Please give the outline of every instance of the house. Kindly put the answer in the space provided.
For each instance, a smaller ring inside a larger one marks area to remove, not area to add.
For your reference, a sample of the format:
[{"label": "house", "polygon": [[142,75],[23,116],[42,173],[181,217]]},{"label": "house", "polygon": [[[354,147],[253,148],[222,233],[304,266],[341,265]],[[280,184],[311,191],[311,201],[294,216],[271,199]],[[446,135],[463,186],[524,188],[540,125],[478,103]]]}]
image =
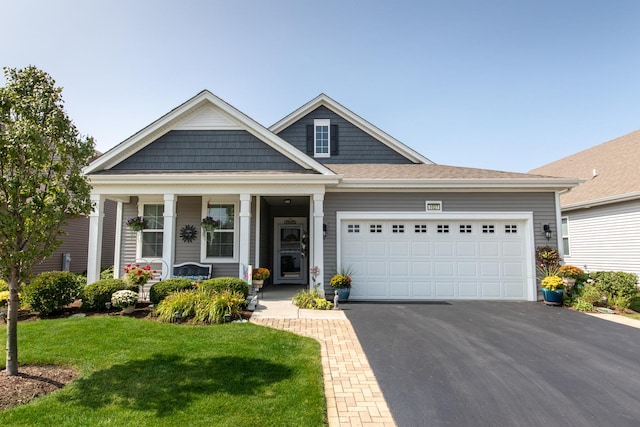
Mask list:
[{"label": "house", "polygon": [[578,266],[589,271],[624,271],[640,275],[640,168],[640,130],[638,130],[532,170],[530,173],[579,178],[584,181],[578,186],[560,194],[562,249],[565,263]]},{"label": "house", "polygon": [[[197,262],[213,266],[213,276],[246,277],[249,266],[270,268],[273,285],[314,284],[308,270],[319,267],[317,282],[332,295],[328,282],[335,272],[348,267],[354,272],[350,299],[367,300],[492,299],[511,300],[537,300],[534,255],[536,245],[548,243],[542,227],[559,219],[557,194],[578,184],[577,180],[516,173],[438,165],[323,94],[319,95],[267,129],[206,89],[99,157],[84,170],[93,184],[88,269],[88,282],[98,279],[105,200],[117,201],[115,266],[120,275],[127,262],[151,263],[162,280],[172,276],[172,266],[186,262]],[[127,229],[127,220],[142,215],[148,224],[142,232]],[[201,228],[201,220],[210,215],[220,226],[210,231]]]},{"label": "house", "polygon": [[[70,271],[76,273],[84,273],[87,267],[88,257],[89,218],[85,216],[71,219],[61,229],[64,233],[60,238],[62,242],[52,255],[33,267],[33,274],[37,275],[44,272],[55,271]],[[114,201],[106,200],[104,210],[105,220],[103,224],[102,253],[100,267],[104,269],[113,266],[116,205]]]}]

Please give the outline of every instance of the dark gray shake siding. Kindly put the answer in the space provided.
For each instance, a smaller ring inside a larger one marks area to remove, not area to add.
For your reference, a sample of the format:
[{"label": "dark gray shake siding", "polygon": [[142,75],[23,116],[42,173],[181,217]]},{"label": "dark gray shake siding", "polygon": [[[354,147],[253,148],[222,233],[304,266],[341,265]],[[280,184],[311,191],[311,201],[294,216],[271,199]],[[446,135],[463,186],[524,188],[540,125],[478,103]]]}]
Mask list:
[{"label": "dark gray shake siding", "polygon": [[338,153],[328,158],[317,159],[324,164],[378,163],[395,164],[411,164],[412,162],[330,110],[323,106],[318,108],[282,131],[277,135],[300,150],[313,157],[313,152],[307,152],[307,125],[313,125],[315,119],[330,119],[332,125],[337,125],[338,135]]},{"label": "dark gray shake siding", "polygon": [[164,135],[112,168],[113,171],[249,171],[253,170],[276,171],[291,171],[302,172],[304,169],[251,134],[243,130],[174,130]]}]

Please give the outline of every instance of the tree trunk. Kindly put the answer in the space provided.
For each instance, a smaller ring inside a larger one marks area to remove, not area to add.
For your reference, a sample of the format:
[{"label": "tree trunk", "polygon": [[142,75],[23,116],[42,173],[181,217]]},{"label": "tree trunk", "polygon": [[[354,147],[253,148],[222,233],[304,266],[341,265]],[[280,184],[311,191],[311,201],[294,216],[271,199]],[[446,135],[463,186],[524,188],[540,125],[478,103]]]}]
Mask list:
[{"label": "tree trunk", "polygon": [[19,305],[19,298],[17,280],[14,281],[17,283],[10,283],[9,288],[9,300],[7,305],[8,309],[7,314],[7,329],[6,352],[6,376],[14,376],[18,374],[18,354],[17,331],[17,321]]}]

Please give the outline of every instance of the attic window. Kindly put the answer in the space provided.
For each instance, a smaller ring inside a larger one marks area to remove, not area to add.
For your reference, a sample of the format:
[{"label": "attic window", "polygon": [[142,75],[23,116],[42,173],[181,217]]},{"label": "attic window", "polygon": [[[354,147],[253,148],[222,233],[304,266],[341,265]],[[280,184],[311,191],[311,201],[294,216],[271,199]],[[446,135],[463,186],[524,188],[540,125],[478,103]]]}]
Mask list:
[{"label": "attic window", "polygon": [[332,124],[330,119],[315,119],[313,125],[307,125],[307,154],[312,155],[316,158],[327,158],[338,154],[338,125]]}]

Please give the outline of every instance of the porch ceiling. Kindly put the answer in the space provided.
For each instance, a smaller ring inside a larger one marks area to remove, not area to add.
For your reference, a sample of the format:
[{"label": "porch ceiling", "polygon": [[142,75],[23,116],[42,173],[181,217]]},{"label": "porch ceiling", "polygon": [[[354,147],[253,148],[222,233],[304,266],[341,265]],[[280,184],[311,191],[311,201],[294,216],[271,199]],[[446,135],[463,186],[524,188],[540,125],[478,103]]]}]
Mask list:
[{"label": "porch ceiling", "polygon": [[283,207],[287,206],[292,207],[309,206],[309,197],[305,196],[288,196],[285,195],[281,196],[264,196],[263,199],[270,205],[274,207]]}]

